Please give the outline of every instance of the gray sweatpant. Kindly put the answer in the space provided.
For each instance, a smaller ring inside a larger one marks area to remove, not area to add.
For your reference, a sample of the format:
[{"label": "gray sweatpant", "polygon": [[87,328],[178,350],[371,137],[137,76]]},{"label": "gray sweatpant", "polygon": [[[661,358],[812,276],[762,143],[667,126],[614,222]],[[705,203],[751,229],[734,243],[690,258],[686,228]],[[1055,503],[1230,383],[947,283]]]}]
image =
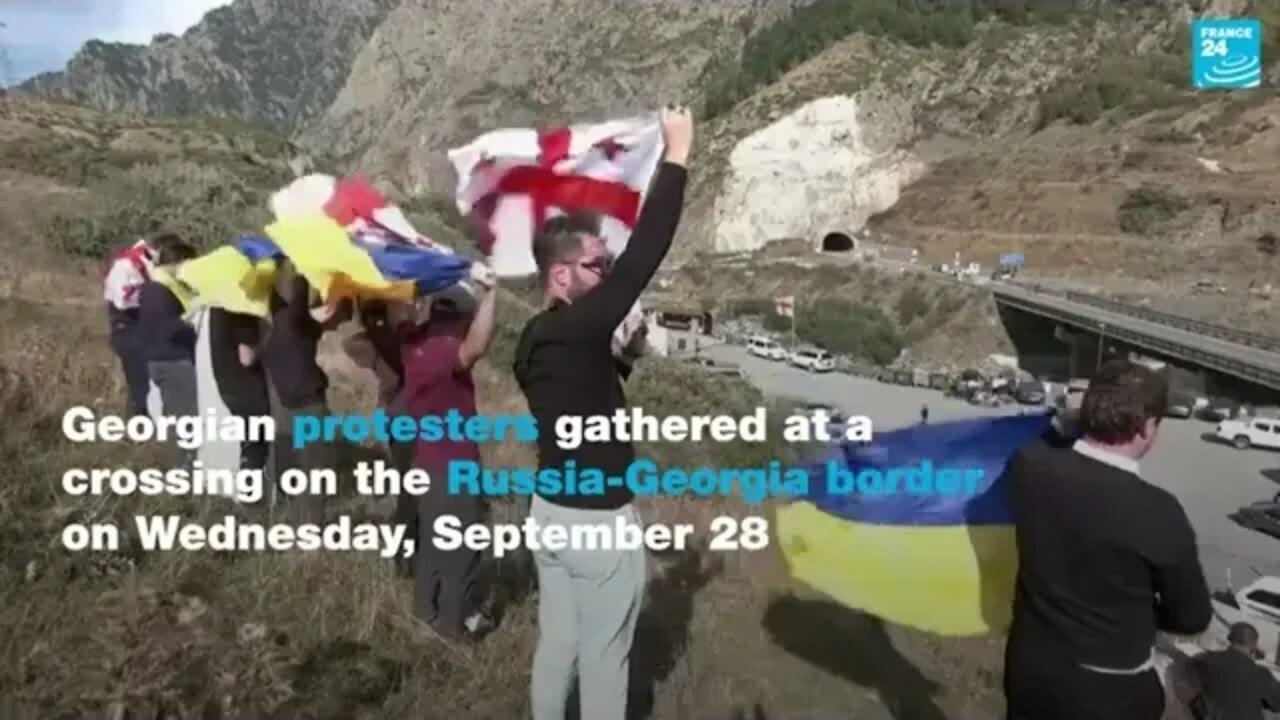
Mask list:
[{"label": "gray sweatpant", "polygon": [[[198,403],[196,374],[194,363],[188,360],[179,361],[152,361],[148,363],[148,372],[150,379],[159,390],[163,415],[172,417],[199,416],[200,412]],[[180,448],[175,442],[173,446],[175,467],[190,466],[196,457],[197,450]]]},{"label": "gray sweatpant", "polygon": [[[593,549],[535,550],[533,554],[537,570],[539,593],[539,638],[533,661],[531,699],[534,720],[563,720],[574,677],[579,677],[580,715],[584,720],[623,720],[627,704],[630,651],[645,592],[647,577],[646,551],[643,547],[633,550]],[[529,512],[539,525],[604,525],[612,529],[618,516],[639,525],[639,515],[631,504],[615,510],[582,510],[556,505],[534,496]]]}]

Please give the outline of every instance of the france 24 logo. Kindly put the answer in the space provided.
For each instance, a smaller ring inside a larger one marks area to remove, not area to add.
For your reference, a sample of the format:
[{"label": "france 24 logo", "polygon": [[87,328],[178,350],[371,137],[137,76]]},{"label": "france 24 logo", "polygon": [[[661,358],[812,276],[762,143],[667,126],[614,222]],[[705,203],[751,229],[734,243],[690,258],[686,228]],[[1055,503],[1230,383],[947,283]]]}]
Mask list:
[{"label": "france 24 logo", "polygon": [[1191,29],[1193,86],[1203,89],[1240,89],[1255,88],[1261,85],[1262,68],[1261,45],[1262,28],[1260,20],[1253,18],[1236,18],[1232,19],[1204,19],[1193,21]]}]

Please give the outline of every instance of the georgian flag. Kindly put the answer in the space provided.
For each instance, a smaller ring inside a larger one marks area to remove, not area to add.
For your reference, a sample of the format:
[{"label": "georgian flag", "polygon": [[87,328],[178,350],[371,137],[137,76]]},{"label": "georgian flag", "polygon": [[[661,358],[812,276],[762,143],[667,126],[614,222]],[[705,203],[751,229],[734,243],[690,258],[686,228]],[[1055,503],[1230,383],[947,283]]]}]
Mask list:
[{"label": "georgian flag", "polygon": [[131,310],[139,307],[140,290],[143,284],[148,281],[155,259],[154,254],[144,240],[138,240],[129,247],[121,251],[111,258],[103,276],[103,297],[105,301],[120,310]]},{"label": "georgian flag", "polygon": [[455,197],[460,212],[474,221],[480,234],[480,250],[490,257],[491,267],[499,277],[518,277],[537,273],[532,253],[532,236],[547,218],[577,210],[595,211],[602,216],[602,238],[616,256],[624,250],[663,150],[661,127],[656,114],[628,119],[550,129],[501,129],[485,133],[467,145],[449,151],[448,156],[459,178]]},{"label": "georgian flag", "polygon": [[[548,129],[501,129],[485,133],[466,145],[447,152],[458,178],[455,198],[460,212],[474,223],[479,235],[479,248],[490,260],[490,267],[498,277],[521,277],[537,273],[531,241],[538,228],[550,217],[584,209],[601,215],[601,238],[616,257],[625,250],[649,186],[664,151],[660,119],[656,113],[640,117]],[[639,302],[615,332],[613,343],[614,354],[629,361],[633,355],[625,350],[645,320]]]}]

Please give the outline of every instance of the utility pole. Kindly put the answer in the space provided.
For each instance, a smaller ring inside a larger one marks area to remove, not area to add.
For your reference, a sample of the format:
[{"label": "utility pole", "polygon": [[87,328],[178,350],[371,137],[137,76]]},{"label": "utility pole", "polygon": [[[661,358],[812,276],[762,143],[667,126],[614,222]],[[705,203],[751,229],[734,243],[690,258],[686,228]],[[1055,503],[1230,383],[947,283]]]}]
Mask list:
[{"label": "utility pole", "polygon": [[793,353],[797,349],[796,328],[796,315],[798,311],[797,302],[796,304],[793,299],[790,317],[790,322],[791,345]]}]

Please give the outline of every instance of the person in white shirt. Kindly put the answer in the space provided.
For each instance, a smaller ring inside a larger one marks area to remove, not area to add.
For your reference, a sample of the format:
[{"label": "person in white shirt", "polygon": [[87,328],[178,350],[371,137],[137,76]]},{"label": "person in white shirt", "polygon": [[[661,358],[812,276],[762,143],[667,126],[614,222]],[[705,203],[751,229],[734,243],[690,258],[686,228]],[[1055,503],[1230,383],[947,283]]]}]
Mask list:
[{"label": "person in white shirt", "polygon": [[143,340],[139,331],[139,315],[141,288],[150,279],[156,258],[161,248],[174,240],[175,236],[163,234],[152,238],[138,240],[128,247],[115,253],[110,259],[103,276],[103,296],[108,312],[111,347],[119,359],[125,377],[131,415],[146,415],[149,378]]}]

